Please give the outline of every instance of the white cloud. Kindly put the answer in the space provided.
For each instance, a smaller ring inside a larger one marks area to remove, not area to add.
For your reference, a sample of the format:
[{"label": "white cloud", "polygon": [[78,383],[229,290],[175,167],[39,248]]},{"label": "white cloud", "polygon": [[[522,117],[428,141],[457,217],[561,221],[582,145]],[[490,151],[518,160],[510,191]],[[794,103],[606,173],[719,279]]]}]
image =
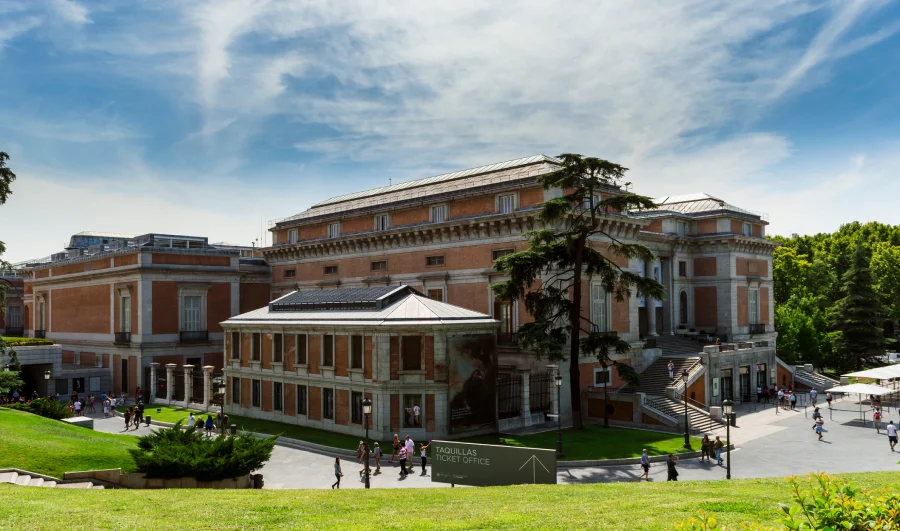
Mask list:
[{"label": "white cloud", "polygon": [[57,16],[68,22],[76,24],[87,24],[92,22],[88,15],[89,11],[85,6],[73,0],[50,0],[50,6]]}]

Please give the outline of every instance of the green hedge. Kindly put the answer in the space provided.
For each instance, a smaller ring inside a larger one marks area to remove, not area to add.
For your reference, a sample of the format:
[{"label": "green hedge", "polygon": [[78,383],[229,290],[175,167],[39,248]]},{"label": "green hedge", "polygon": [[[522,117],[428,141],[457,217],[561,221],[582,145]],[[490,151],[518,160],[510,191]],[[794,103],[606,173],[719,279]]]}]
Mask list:
[{"label": "green hedge", "polygon": [[60,420],[74,416],[68,409],[67,405],[61,402],[44,398],[38,398],[26,403],[19,403],[11,404],[7,407],[17,410],[24,411],[44,417],[56,420]]},{"label": "green hedge", "polygon": [[5,336],[1,338],[7,345],[12,347],[19,346],[33,346],[52,345],[55,343],[51,340],[37,338],[17,337],[7,337]]}]

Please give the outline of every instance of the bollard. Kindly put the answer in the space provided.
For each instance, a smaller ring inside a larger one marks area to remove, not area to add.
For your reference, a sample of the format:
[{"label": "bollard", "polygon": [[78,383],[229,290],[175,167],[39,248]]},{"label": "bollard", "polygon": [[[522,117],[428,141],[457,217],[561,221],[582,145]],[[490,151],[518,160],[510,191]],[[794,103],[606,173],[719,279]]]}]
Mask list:
[{"label": "bollard", "polygon": [[229,427],[230,434],[232,435],[236,435],[237,427],[235,424],[231,424]]},{"label": "bollard", "polygon": [[262,474],[252,474],[251,476],[252,484],[252,488],[257,489],[262,489],[264,485],[263,476]]},{"label": "bollard", "polygon": [[146,426],[150,426],[151,422],[151,415],[150,417],[149,415],[145,417],[145,420]]}]

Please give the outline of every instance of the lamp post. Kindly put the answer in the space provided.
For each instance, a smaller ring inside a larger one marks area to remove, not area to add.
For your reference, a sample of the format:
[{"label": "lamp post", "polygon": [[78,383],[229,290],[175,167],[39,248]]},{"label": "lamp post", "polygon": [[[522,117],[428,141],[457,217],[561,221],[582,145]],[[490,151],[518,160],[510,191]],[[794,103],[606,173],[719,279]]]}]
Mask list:
[{"label": "lamp post", "polygon": [[689,373],[686,368],[682,373],[684,384],[684,389],[683,393],[684,401],[684,422],[685,426],[684,430],[684,441],[683,448],[690,450],[691,448],[689,429],[689,421],[687,397],[688,379]]},{"label": "lamp post", "polygon": [[557,388],[557,409],[558,431],[558,435],[556,455],[557,459],[561,459],[564,457],[563,452],[563,447],[561,427],[561,404],[560,402],[561,396],[562,376],[558,371],[555,377],[555,384]]},{"label": "lamp post", "polygon": [[[372,402],[369,398],[365,398],[362,402],[366,434],[365,438],[367,453],[371,452],[369,445],[369,419],[372,407]],[[370,489],[370,478],[369,457],[367,454],[365,464],[365,488]]]},{"label": "lamp post", "polygon": [[730,437],[731,416],[733,411],[733,404],[731,400],[725,399],[722,404],[724,413],[726,418],[726,479],[731,479],[730,454],[730,448],[731,444]]}]

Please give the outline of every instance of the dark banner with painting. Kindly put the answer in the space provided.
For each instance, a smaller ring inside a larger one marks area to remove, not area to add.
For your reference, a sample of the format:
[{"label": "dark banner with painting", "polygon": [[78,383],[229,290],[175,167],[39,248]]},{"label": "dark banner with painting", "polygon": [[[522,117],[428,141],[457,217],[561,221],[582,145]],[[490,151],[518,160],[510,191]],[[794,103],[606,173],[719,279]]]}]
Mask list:
[{"label": "dark banner with painting", "polygon": [[496,336],[491,334],[448,337],[450,395],[450,433],[460,433],[494,427],[496,423],[496,387],[497,371]]}]

